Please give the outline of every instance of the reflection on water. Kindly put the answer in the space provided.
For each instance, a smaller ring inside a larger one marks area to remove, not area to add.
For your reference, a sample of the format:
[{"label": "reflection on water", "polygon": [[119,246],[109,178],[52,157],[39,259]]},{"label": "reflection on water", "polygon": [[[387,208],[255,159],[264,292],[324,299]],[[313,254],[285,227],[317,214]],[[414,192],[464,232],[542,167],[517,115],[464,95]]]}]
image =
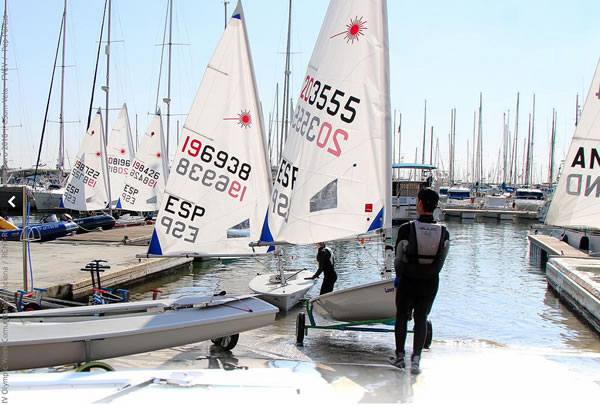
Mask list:
[{"label": "reflection on water", "polygon": [[[574,315],[548,290],[545,274],[528,261],[527,224],[491,221],[466,223],[451,220],[446,223],[451,236],[451,248],[441,276],[439,293],[430,316],[434,327],[434,340],[457,341],[485,341],[499,345],[536,346],[557,349],[570,349],[600,351],[600,338]],[[149,289],[161,289],[167,297],[188,294],[211,294],[224,290],[230,293],[249,293],[248,283],[256,274],[266,272],[265,268],[276,269],[276,259],[267,255],[259,260],[247,259],[196,263],[192,272],[188,274],[171,276],[134,289],[131,294],[134,300],[151,297]],[[382,245],[371,240],[362,245],[357,241],[330,243],[335,253],[338,276],[337,289],[378,279],[382,260]],[[316,246],[310,245],[283,248],[283,263],[288,268],[316,270]],[[295,316],[302,307],[297,307],[287,314],[280,314],[270,332],[293,335]],[[392,334],[370,334],[376,346],[379,339],[387,348],[394,343]],[[323,278],[309,292],[309,296],[317,296]],[[348,341],[343,340],[344,351],[352,350]]]}]

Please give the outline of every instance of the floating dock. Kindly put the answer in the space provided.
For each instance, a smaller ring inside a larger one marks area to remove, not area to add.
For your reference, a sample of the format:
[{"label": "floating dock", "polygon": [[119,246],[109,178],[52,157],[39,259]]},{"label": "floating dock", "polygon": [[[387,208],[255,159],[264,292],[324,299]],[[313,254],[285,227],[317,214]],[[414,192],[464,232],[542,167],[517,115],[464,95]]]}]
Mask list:
[{"label": "floating dock", "polygon": [[514,221],[515,219],[538,220],[538,211],[522,211],[514,210],[492,209],[455,208],[443,208],[442,211],[444,215],[455,217],[459,217],[462,219],[495,218],[502,221]]},{"label": "floating dock", "polygon": [[[30,243],[30,250],[32,271],[28,272],[28,290],[32,289],[31,276],[33,276],[33,287],[47,289],[45,296],[67,300],[82,300],[91,293],[92,285],[90,273],[81,271],[90,260],[99,259],[106,260],[110,268],[101,274],[102,288],[126,288],[149,278],[169,273],[191,270],[193,258],[156,258],[148,259],[136,258],[136,255],[144,253],[153,228],[149,226],[140,226],[89,233],[67,237],[52,242],[38,243]],[[0,288],[12,291],[24,288],[22,265],[22,243],[5,241],[3,247],[3,262],[8,272],[4,272]]]},{"label": "floating dock", "polygon": [[546,265],[550,256],[554,256],[576,258],[590,258],[590,256],[587,252],[580,250],[553,236],[540,234],[529,234],[528,237],[530,244],[530,261],[534,264],[539,265],[541,269],[545,269]]},{"label": "floating dock", "polygon": [[71,244],[87,244],[110,243],[130,245],[146,246],[148,245],[154,229],[154,225],[140,225],[142,226],[121,227],[103,231],[98,231],[89,233],[77,234],[71,236],[63,237],[57,240],[57,242],[65,242]]},{"label": "floating dock", "polygon": [[600,258],[590,256],[586,251],[575,248],[554,236],[538,234],[529,234],[528,238],[530,242],[530,259],[532,263],[539,265],[541,269],[545,269],[548,285],[557,295],[565,303],[577,314],[589,323],[596,331],[600,334]]},{"label": "floating dock", "polygon": [[600,258],[551,257],[546,266],[546,274],[549,285],[568,306],[591,325],[600,334]]}]

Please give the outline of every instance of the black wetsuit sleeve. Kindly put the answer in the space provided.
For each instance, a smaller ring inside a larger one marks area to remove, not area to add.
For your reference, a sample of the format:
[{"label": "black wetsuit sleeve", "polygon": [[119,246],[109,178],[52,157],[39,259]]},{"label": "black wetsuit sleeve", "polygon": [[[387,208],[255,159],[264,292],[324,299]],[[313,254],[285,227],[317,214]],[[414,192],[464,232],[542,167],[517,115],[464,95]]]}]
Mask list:
[{"label": "black wetsuit sleeve", "polygon": [[394,266],[396,273],[396,275],[400,275],[402,273],[403,263],[402,258],[404,254],[402,251],[402,246],[401,242],[404,241],[408,242],[410,233],[410,223],[405,223],[399,227],[396,241],[395,250],[395,257]]},{"label": "black wetsuit sleeve", "polygon": [[325,250],[319,250],[317,255],[318,269],[316,273],[314,274],[314,278],[318,278],[320,275],[324,270],[324,261],[326,260],[325,255]]},{"label": "black wetsuit sleeve", "polygon": [[434,264],[439,267],[440,271],[442,268],[448,253],[450,240],[449,233],[445,227],[444,228],[444,235],[441,243],[440,243],[442,250],[440,254],[436,260],[435,259]]}]

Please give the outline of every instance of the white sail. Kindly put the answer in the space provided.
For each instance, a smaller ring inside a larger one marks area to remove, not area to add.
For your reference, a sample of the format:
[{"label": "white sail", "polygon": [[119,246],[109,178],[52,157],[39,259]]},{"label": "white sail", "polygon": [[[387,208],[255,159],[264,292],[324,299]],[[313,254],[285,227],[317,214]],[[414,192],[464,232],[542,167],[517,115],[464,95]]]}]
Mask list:
[{"label": "white sail", "polygon": [[389,70],[386,2],[382,0],[331,0],[329,7],[303,81],[279,167],[276,175],[270,204],[261,237],[262,241],[282,241],[297,244],[348,238],[361,233],[391,225],[389,214],[383,207],[391,207],[391,134],[389,88]]},{"label": "white sail", "polygon": [[258,240],[269,198],[271,181],[268,160],[266,154],[264,130],[242,8],[239,2],[209,63],[190,111],[184,125],[149,249],[149,254],[164,255],[204,255],[209,256],[250,254],[249,242]]},{"label": "white sail", "polygon": [[168,174],[168,166],[162,122],[160,111],[153,118],[143,138],[134,158],[130,163],[121,189],[118,194],[119,200],[119,208],[135,211],[157,211],[160,206]]},{"label": "white sail", "polygon": [[564,167],[554,194],[545,220],[546,224],[564,227],[594,229],[600,229],[600,89],[600,62],[599,60],[583,109],[564,163]]},{"label": "white sail", "polygon": [[134,154],[134,150],[127,107],[124,103],[112,129],[108,140],[107,151],[107,162],[110,175],[110,183],[111,197],[112,201],[111,206],[116,208],[128,172],[128,168],[131,164]]},{"label": "white sail", "polygon": [[80,211],[97,210],[108,208],[108,179],[106,155],[104,136],[101,112],[98,110],[91,122],[90,126],[82,142],[73,167],[71,170],[63,196],[61,206],[67,208]]}]

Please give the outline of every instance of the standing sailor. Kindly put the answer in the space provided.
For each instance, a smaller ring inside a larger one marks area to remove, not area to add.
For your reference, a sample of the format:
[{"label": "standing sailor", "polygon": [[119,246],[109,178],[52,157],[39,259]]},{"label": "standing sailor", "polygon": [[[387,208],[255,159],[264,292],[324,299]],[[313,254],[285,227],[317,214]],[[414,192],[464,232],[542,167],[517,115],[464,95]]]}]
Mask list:
[{"label": "standing sailor", "polygon": [[414,319],[414,325],[413,350],[411,358],[411,373],[416,374],[420,373],[420,359],[427,335],[427,317],[431,309],[438,290],[439,282],[439,273],[443,266],[449,247],[449,234],[445,227],[436,223],[433,217],[433,213],[439,200],[439,194],[430,188],[424,188],[419,193],[417,199],[417,211],[419,215],[419,219],[404,224],[399,228],[396,243],[396,254],[395,261],[396,279],[394,284],[396,289],[395,357],[390,357],[390,361],[395,367],[405,369],[405,342],[407,334],[407,326],[412,311]]},{"label": "standing sailor", "polygon": [[334,255],[331,249],[325,246],[325,243],[321,242],[315,244],[318,248],[317,259],[319,267],[316,273],[310,279],[315,279],[319,277],[322,272],[324,275],[324,279],[321,287],[320,294],[321,295],[331,292],[337,279],[337,275],[334,269]]}]

